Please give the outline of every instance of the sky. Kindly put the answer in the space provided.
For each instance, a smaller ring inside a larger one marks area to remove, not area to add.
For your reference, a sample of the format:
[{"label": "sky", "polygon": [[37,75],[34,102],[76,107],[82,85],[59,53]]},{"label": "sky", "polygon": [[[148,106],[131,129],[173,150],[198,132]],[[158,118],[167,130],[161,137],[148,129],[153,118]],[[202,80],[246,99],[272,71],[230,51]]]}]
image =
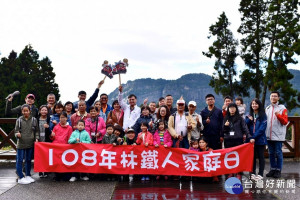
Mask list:
[{"label": "sky", "polygon": [[[99,0],[51,0],[46,1],[36,0],[0,0],[0,57],[7,57],[12,50],[20,53],[28,43],[39,53],[41,59],[47,56],[52,62],[52,66],[56,75],[55,81],[59,86],[62,102],[77,100],[78,91],[83,90],[90,96],[104,76],[101,72],[103,60],[108,60],[111,65],[124,58],[129,59],[129,66],[126,74],[121,75],[122,83],[140,78],[153,78],[176,79],[187,73],[204,73],[212,76],[213,71],[214,59],[209,59],[202,55],[202,51],[207,51],[213,40],[208,40],[209,26],[215,23],[222,12],[225,12],[231,24],[230,28],[237,39],[242,37],[236,32],[240,24],[239,1],[235,0],[226,1],[222,0],[212,0],[208,1],[192,0],[183,1],[173,0],[154,0],[150,1],[136,0],[113,0],[109,1]],[[119,86],[118,75],[112,79],[106,78],[104,85],[100,88],[100,93],[110,93]],[[242,70],[244,65],[243,61],[239,57],[237,60],[238,70]],[[300,65],[298,64],[289,68],[300,69]]]}]

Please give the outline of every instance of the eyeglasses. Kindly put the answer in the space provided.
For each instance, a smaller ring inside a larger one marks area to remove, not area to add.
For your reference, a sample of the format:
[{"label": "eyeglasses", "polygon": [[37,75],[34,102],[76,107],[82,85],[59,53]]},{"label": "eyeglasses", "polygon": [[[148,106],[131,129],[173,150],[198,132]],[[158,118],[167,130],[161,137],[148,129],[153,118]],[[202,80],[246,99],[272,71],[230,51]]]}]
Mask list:
[{"label": "eyeglasses", "polygon": [[206,101],[212,101],[216,99],[213,98],[208,98],[210,99],[206,99]]},{"label": "eyeglasses", "polygon": [[184,106],[184,104],[176,104],[179,106]]}]

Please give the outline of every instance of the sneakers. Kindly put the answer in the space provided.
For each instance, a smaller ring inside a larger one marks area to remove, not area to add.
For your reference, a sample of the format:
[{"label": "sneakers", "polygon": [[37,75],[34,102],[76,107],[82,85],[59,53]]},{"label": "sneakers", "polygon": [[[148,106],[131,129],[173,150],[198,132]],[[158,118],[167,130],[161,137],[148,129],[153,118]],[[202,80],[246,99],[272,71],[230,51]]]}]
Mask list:
[{"label": "sneakers", "polygon": [[21,184],[29,184],[32,182],[28,181],[24,176],[22,179],[18,179],[18,183]]},{"label": "sneakers", "polygon": [[71,177],[69,181],[72,182],[74,182],[78,179],[75,177]]},{"label": "sneakers", "polygon": [[36,181],[32,178],[30,177],[32,176],[26,176],[25,178],[28,182],[32,183]]},{"label": "sneakers", "polygon": [[146,176],[145,179],[147,181],[151,180],[150,179],[149,176]]},{"label": "sneakers", "polygon": [[81,180],[88,181],[90,179],[86,176],[82,177],[81,176]]},{"label": "sneakers", "polygon": [[266,177],[273,177],[276,171],[277,170],[271,170],[270,172],[266,174]]},{"label": "sneakers", "polygon": [[255,179],[255,180],[259,181],[257,180],[262,180],[263,178],[263,176],[259,175],[257,175]]},{"label": "sneakers", "polygon": [[276,170],[273,176],[273,178],[280,178],[281,176],[281,171],[277,170]]},{"label": "sneakers", "polygon": [[252,180],[256,180],[256,175],[255,174],[251,174],[250,179]]},{"label": "sneakers", "polygon": [[133,175],[129,175],[129,182],[132,182],[133,180]]},{"label": "sneakers", "polygon": [[141,179],[141,181],[145,181],[147,179],[143,176]]}]

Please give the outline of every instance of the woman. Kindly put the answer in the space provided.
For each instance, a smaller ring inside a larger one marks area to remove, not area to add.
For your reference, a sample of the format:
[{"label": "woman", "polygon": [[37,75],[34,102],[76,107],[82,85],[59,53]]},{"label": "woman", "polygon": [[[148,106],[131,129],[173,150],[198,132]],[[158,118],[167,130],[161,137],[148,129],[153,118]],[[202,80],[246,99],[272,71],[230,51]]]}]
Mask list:
[{"label": "woman", "polygon": [[[60,121],[60,115],[63,111],[64,107],[61,102],[57,102],[54,106],[53,114],[51,118],[50,119],[50,128],[51,132],[53,130],[55,125],[57,125]],[[69,115],[67,118],[67,124],[71,126],[71,121]]]},{"label": "woman", "polygon": [[102,118],[104,121],[105,123],[107,120],[107,116],[106,118],[105,112],[104,114],[101,110],[101,103],[99,100],[95,101],[94,106],[95,107],[99,108],[98,109],[98,116]]},{"label": "woman", "polygon": [[[240,115],[236,104],[234,103],[230,103],[227,108],[227,112],[225,117],[224,120],[223,126],[224,144],[225,148],[235,147],[236,146],[243,144],[244,141],[249,133],[248,127],[247,126],[244,120]],[[239,173],[235,176],[239,179],[241,179],[241,174]],[[229,174],[228,178],[234,175],[230,174]]]},{"label": "woman", "polygon": [[113,109],[114,110],[110,111],[107,117],[106,124],[113,124],[113,125],[117,124],[121,126],[122,127],[123,127],[124,113],[119,104],[118,100],[114,100],[112,105]]},{"label": "woman", "polygon": [[141,112],[142,114],[140,116],[136,121],[133,127],[132,127],[135,131],[137,137],[137,134],[141,132],[141,124],[143,123],[147,123],[149,128],[153,128],[153,120],[151,116],[150,115],[150,110],[149,106],[144,106],[141,108]]},{"label": "woman", "polygon": [[[264,108],[263,107],[261,101],[256,98],[254,99],[253,99],[250,105],[250,113],[246,118],[245,120],[250,132],[250,136],[248,140],[252,143],[254,143],[254,155],[253,170],[251,175],[251,179],[258,180],[264,179],[263,178],[263,174],[265,165],[264,154],[265,146],[267,142],[265,131],[267,126],[267,119]],[[259,172],[257,176],[256,174],[256,158],[260,159],[259,160]]]},{"label": "woman", "polygon": [[104,121],[101,117],[98,116],[98,108],[94,106],[91,106],[90,109],[90,117],[86,119],[85,124],[85,129],[89,134],[94,144],[95,143],[101,143],[102,139],[106,132],[106,125]]},{"label": "woman", "polygon": [[75,109],[73,103],[69,101],[67,101],[64,105],[63,111],[64,110],[67,114],[69,118],[70,118],[73,113],[75,113]]},{"label": "woman", "polygon": [[157,119],[156,119],[152,128],[151,130],[150,128],[150,132],[155,133],[156,129],[158,129],[158,123],[159,121],[163,121],[167,123],[168,123],[169,118],[170,114],[170,112],[167,106],[165,105],[163,105],[159,107],[157,114]]}]

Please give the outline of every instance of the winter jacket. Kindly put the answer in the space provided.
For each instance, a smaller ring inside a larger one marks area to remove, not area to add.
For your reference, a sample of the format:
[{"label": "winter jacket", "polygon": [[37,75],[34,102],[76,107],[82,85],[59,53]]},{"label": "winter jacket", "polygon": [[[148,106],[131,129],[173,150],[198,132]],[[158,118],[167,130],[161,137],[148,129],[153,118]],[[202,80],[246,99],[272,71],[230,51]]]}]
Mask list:
[{"label": "winter jacket", "polygon": [[203,135],[206,137],[219,137],[222,135],[223,119],[223,115],[221,110],[216,107],[213,109],[215,109],[210,117],[210,123],[207,123],[206,121],[210,112],[207,107],[201,111],[200,115],[202,116],[202,120],[204,127],[203,131]]},{"label": "winter jacket", "polygon": [[[173,143],[172,138],[168,130],[165,130],[163,136],[163,141],[164,145],[167,145],[168,147],[172,147]],[[160,147],[161,143],[158,129],[154,134],[153,137],[153,145],[154,145],[158,144]]]},{"label": "winter jacket", "polygon": [[125,143],[126,141],[127,145],[132,145],[137,142],[136,141],[135,139],[129,140],[131,139],[129,139],[125,136],[122,144],[124,145],[124,141]]},{"label": "winter jacket", "polygon": [[[267,122],[266,134],[267,140],[276,141],[285,141],[286,131],[286,126],[288,123],[288,117],[287,110],[284,105],[279,105],[279,103],[275,104],[272,104],[270,105],[266,108]],[[279,114],[275,115],[275,112],[279,112]]]},{"label": "winter jacket", "polygon": [[[176,118],[177,113],[178,114],[177,112],[173,114],[169,117],[168,124],[168,130],[171,135],[173,138],[177,138],[179,134],[180,133],[176,133],[175,126],[176,126],[175,122]],[[187,113],[182,114],[185,116],[187,122],[187,126],[188,124],[192,126],[192,128],[187,134],[189,142],[191,141],[191,131],[195,129],[196,127],[196,123],[193,119],[192,116]]]},{"label": "winter jacket", "polygon": [[[92,96],[86,101],[85,100],[86,104],[86,111],[89,112],[89,110],[90,106],[91,106],[93,105],[95,101],[98,96],[99,92],[99,90],[100,89],[96,88]],[[79,101],[75,101],[74,103],[73,101],[74,109],[78,109],[78,105]]]},{"label": "winter jacket", "polygon": [[129,128],[133,126],[138,118],[139,118],[141,113],[141,109],[136,105],[132,111],[130,109],[130,105],[127,105],[125,101],[124,99],[123,101],[123,93],[119,93],[118,98],[119,105],[120,105],[124,112],[123,128],[124,130]]},{"label": "winter jacket", "polygon": [[[135,133],[140,133],[141,131],[141,125],[142,123],[146,123],[149,124],[151,120],[153,121],[152,117],[149,115],[147,116],[141,115],[136,121],[132,128],[135,130]],[[147,128],[150,129],[150,128],[151,127]]]},{"label": "winter jacket", "polygon": [[54,141],[51,143],[68,144],[68,141],[71,135],[73,130],[71,126],[67,125],[62,126],[61,123],[58,123],[54,128],[52,132],[56,133],[54,137],[49,137]]},{"label": "winter jacket", "polygon": [[85,113],[83,116],[81,116],[79,111],[75,113],[71,116],[71,121],[72,127],[74,131],[75,129],[73,127],[76,126],[78,121],[80,120],[84,120],[84,121],[88,118],[90,118],[90,114],[86,112]]},{"label": "winter jacket", "polygon": [[147,131],[144,136],[143,139],[139,138],[143,135],[143,132],[139,133],[136,141],[136,144],[140,144],[145,145],[145,143],[148,143],[148,147],[149,146],[153,145],[153,135],[148,131]]},{"label": "winter jacket", "polygon": [[[69,144],[82,143],[91,143],[91,139],[89,134],[86,130],[78,131],[80,130],[76,130],[74,131],[73,131],[68,141]],[[79,138],[79,141],[77,141],[77,138]]]},{"label": "winter jacket", "polygon": [[[114,125],[116,123],[122,127],[123,127],[124,113],[124,112],[122,109],[119,117],[119,120],[117,117],[114,110],[112,110],[112,112],[111,110],[107,116],[106,124],[108,124],[109,123]],[[112,122],[113,123],[109,122],[111,118]]]},{"label": "winter jacket", "polygon": [[[91,138],[92,138],[91,134],[94,133],[96,134],[96,119],[88,118],[85,121],[85,129],[89,134]],[[100,133],[100,137],[98,137],[97,141],[100,142],[105,134],[106,132],[106,125],[104,121],[101,117],[98,117],[98,120],[97,133]]]},{"label": "winter jacket", "polygon": [[[54,121],[54,119],[57,123],[57,125],[60,121],[60,115],[58,114],[53,114],[51,118],[50,117],[50,122],[49,127],[51,131],[52,131],[55,125],[54,125],[52,121]],[[71,126],[72,128],[72,125],[70,117],[67,117],[67,124]]]},{"label": "winter jacket", "polygon": [[[229,118],[225,117],[224,119],[223,132],[222,138],[223,136],[225,140],[236,139],[243,139],[243,137],[244,133],[247,137],[249,135],[249,131],[244,119],[240,116],[238,116],[240,115],[232,117],[230,115]],[[225,126],[225,124],[227,120],[229,121],[229,126]]]},{"label": "winter jacket", "polygon": [[251,139],[255,139],[255,145],[266,145],[267,143],[266,135],[265,132],[267,125],[267,117],[265,116],[260,116],[254,120],[250,120],[247,115],[245,121],[248,127],[249,131],[249,137],[247,140],[247,141]]},{"label": "winter jacket", "polygon": [[[17,115],[17,117],[18,117],[22,116],[22,112],[21,108],[22,106],[20,105],[14,108],[12,108],[12,101],[7,101],[6,103],[5,116],[12,117],[13,115]],[[38,114],[38,110],[33,104],[31,107],[31,111],[30,115],[36,118],[37,120]]]},{"label": "winter jacket", "polygon": [[[15,136],[17,139],[17,149],[24,149],[31,148],[35,145],[34,144],[35,139],[39,139],[39,133],[38,126],[36,118],[35,118],[31,116],[27,119],[26,120],[24,116],[20,116],[16,121],[15,130]],[[21,138],[18,138],[16,134],[20,132],[21,134]]]},{"label": "winter jacket", "polygon": [[102,144],[111,144],[116,143],[117,145],[117,138],[115,134],[110,134],[106,133],[103,138],[102,140]]}]

